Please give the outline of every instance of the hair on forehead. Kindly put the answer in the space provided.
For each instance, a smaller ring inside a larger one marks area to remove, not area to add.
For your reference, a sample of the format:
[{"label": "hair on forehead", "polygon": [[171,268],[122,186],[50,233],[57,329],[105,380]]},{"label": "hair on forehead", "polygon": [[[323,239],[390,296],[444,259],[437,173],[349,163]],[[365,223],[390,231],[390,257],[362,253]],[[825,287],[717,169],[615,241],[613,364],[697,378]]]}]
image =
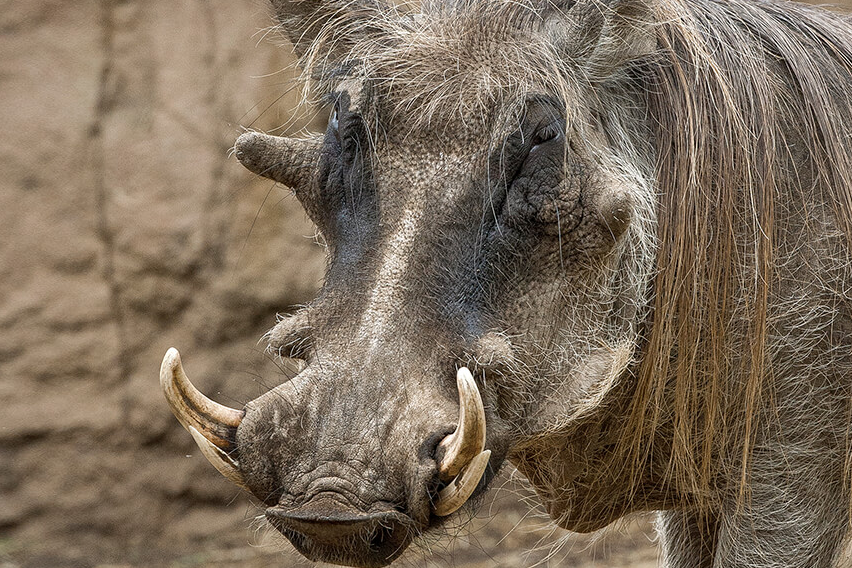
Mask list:
[{"label": "hair on forehead", "polygon": [[302,66],[318,94],[332,93],[345,78],[362,81],[387,119],[406,123],[417,128],[458,120],[466,122],[492,119],[495,109],[514,115],[521,112],[523,103],[530,94],[548,94],[563,102],[576,96],[583,69],[579,66],[566,65],[566,54],[560,52],[560,43],[555,41],[544,10],[529,3],[504,1],[484,2],[461,0],[453,2],[423,2],[420,11],[406,13],[398,9],[372,14],[368,25],[359,19],[357,26],[372,28],[369,34],[361,34],[342,51],[331,47],[345,23],[337,21],[326,37],[321,34],[304,56]]}]

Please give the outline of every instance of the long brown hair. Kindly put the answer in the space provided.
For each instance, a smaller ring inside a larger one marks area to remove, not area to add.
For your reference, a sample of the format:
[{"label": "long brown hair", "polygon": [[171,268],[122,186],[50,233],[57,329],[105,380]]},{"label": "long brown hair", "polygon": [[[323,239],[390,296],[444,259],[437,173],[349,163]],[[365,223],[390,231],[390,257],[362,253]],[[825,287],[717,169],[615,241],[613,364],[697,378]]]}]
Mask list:
[{"label": "long brown hair", "polygon": [[842,17],[796,4],[732,0],[727,2],[674,0],[660,4],[658,39],[661,55],[645,69],[652,81],[646,95],[655,133],[659,195],[658,224],[659,246],[653,305],[653,323],[630,410],[630,431],[637,435],[625,444],[638,468],[651,457],[658,424],[668,423],[665,435],[671,446],[669,473],[686,491],[707,496],[719,467],[739,467],[741,496],[747,491],[750,458],[760,418],[772,412],[775,379],[779,371],[770,351],[770,315],[779,258],[779,236],[788,230],[779,225],[779,208],[802,209],[805,224],[814,201],[830,205],[843,242],[837,268],[848,276],[848,246],[852,231],[852,154],[849,149],[852,107],[847,88],[852,82],[852,28]]}]

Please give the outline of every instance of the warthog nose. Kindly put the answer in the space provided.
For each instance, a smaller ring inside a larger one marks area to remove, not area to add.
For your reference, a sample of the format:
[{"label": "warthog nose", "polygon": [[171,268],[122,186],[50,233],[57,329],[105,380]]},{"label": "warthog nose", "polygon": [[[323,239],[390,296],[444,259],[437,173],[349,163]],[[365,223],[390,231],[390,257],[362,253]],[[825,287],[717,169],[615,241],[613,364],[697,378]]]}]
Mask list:
[{"label": "warthog nose", "polygon": [[391,509],[383,511],[365,513],[341,504],[335,500],[324,500],[319,503],[315,500],[305,505],[294,508],[278,506],[267,509],[264,516],[278,530],[304,555],[312,560],[372,568],[387,565],[403,552],[412,537],[412,521],[407,515]]}]

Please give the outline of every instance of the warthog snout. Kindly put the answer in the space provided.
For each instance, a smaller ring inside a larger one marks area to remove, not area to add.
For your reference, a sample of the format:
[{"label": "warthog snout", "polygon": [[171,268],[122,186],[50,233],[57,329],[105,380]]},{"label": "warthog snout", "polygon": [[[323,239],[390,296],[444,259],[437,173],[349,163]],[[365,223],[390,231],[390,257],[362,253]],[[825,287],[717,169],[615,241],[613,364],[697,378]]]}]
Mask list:
[{"label": "warthog snout", "polygon": [[267,506],[266,519],[310,559],[365,567],[386,565],[402,553],[411,541],[430,525],[460,509],[492,475],[485,476],[491,453],[486,447],[486,415],[479,389],[470,371],[463,366],[456,373],[457,401],[441,400],[425,411],[414,412],[405,396],[389,396],[377,402],[366,396],[354,398],[333,387],[326,374],[311,367],[290,381],[247,404],[244,412],[227,408],[208,399],[190,383],[176,350],[172,349],[165,356],[161,370],[161,384],[175,415],[192,435],[206,457],[226,478],[249,490]]}]

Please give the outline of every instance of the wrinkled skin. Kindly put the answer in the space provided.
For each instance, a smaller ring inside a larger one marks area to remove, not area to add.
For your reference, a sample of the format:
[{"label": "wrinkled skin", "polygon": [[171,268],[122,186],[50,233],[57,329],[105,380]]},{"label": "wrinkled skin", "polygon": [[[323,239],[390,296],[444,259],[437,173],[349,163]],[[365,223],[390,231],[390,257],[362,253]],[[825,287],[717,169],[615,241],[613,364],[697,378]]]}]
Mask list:
[{"label": "wrinkled skin", "polygon": [[[236,439],[248,486],[270,506],[300,508],[340,507],[364,512],[401,511],[404,516],[385,559],[391,560],[409,538],[438,519],[430,516],[429,501],[436,487],[435,452],[437,443],[454,429],[458,404],[453,381],[457,365],[470,365],[481,382],[488,425],[486,447],[493,451],[482,489],[499,469],[515,432],[528,426],[515,418],[530,414],[530,403],[515,398],[524,391],[506,371],[529,363],[521,353],[562,340],[554,334],[554,320],[564,314],[588,327],[599,324],[568,302],[575,295],[565,289],[584,285],[584,278],[614,246],[628,219],[611,217],[609,227],[594,201],[607,191],[590,160],[567,146],[564,112],[548,100],[528,100],[524,121],[517,131],[497,133],[509,141],[499,154],[470,150],[487,147],[494,134],[485,125],[456,123],[443,130],[412,134],[405,124],[387,130],[374,146],[372,164],[356,149],[370,147],[363,124],[375,120],[370,94],[343,84],[318,159],[319,176],[313,191],[302,198],[329,246],[330,262],[325,285],[315,303],[277,325],[271,334],[272,349],[306,360],[307,368],[294,379],[249,405]],[[306,556],[356,563],[364,562],[308,545],[284,531]],[[509,188],[489,186],[489,176],[510,177]],[[572,380],[571,388],[580,391],[594,376]],[[508,339],[522,334],[528,346]],[[564,159],[573,164],[566,176]],[[597,370],[608,371],[605,359]]]}]

